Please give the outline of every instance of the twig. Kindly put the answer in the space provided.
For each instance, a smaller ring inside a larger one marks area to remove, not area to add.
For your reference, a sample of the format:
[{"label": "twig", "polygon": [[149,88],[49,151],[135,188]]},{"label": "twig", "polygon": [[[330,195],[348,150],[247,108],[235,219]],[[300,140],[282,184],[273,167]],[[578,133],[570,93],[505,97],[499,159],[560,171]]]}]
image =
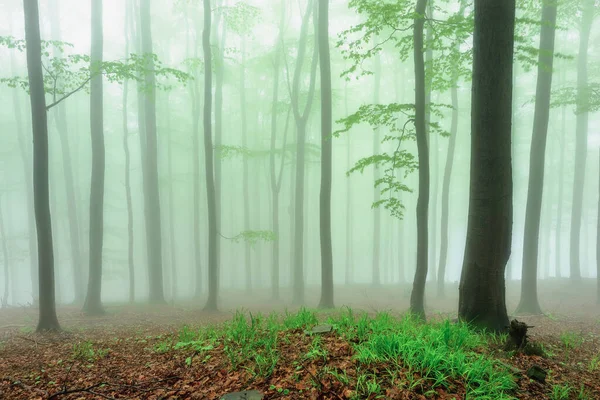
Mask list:
[{"label": "twig", "polygon": [[80,388],[65,390],[55,393],[48,397],[47,400],[50,400],[58,398],[65,395],[76,393],[80,393],[85,392],[93,394],[93,389],[107,384],[105,382],[101,382],[84,388]]}]

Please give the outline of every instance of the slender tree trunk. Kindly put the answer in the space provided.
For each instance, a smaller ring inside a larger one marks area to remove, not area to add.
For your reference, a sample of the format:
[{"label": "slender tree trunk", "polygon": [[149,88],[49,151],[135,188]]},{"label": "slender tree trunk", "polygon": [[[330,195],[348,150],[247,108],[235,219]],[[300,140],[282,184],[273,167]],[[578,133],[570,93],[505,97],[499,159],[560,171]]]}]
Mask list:
[{"label": "slender tree trunk", "polygon": [[302,66],[305,59],[309,20],[314,6],[312,0],[309,0],[306,11],[303,17],[296,65],[291,93],[292,104],[297,132],[297,140],[295,186],[294,230],[293,271],[293,303],[297,305],[304,304],[304,234],[304,205],[306,133],[308,119],[312,105],[315,88],[316,69],[318,61],[318,46],[314,46],[310,77],[310,84],[307,101],[304,108],[304,112],[300,113],[299,107],[300,91],[300,82]]},{"label": "slender tree trunk", "polygon": [[417,260],[410,302],[410,311],[424,320],[425,316],[424,304],[425,288],[428,266],[428,218],[430,174],[429,169],[429,156],[427,139],[426,116],[425,74],[423,33],[425,12],[428,0],[418,0],[415,11],[416,15],[414,23],[414,57],[415,79],[415,125],[419,165],[419,192],[416,210],[417,224]]},{"label": "slender tree trunk", "polygon": [[[128,138],[129,138],[128,117],[128,103],[129,81],[125,79],[123,87],[123,117],[122,121],[123,129],[123,148],[125,156],[125,168],[124,172],[125,182],[125,191],[127,207],[128,254],[128,268],[129,290],[129,302],[132,303],[135,301],[135,280],[134,257],[133,211],[131,188],[131,176],[130,172],[131,166],[131,161]],[[126,49],[125,54],[128,55],[130,46],[129,42],[130,38],[131,20],[131,14],[130,3],[126,1],[125,31]]]},{"label": "slender tree trunk", "polygon": [[103,219],[105,168],[105,154],[103,116],[103,87],[101,65],[103,58],[103,19],[102,0],[92,0],[92,22],[91,27],[92,31],[91,68],[91,73],[95,75],[91,80],[90,91],[90,110],[92,157],[92,166],[90,200],[89,268],[89,277],[87,294],[83,309],[86,314],[93,315],[99,315],[104,313],[101,300],[102,262],[103,238]]},{"label": "slender tree trunk", "polygon": [[[372,283],[375,287],[381,284],[380,258],[381,250],[381,208],[378,206],[374,208],[373,237],[372,268]],[[379,52],[375,57],[374,76],[374,84],[373,103],[376,105],[380,103],[381,71],[381,56]],[[379,155],[381,151],[381,128],[376,126],[373,136],[373,155]],[[378,203],[381,197],[380,186],[374,186],[373,199],[374,203]],[[375,166],[373,170],[373,179],[376,183],[381,177],[381,172],[378,166]],[[377,37],[375,40],[378,41]]]},{"label": "slender tree trunk", "polygon": [[[597,278],[596,276],[597,284],[597,304],[600,304],[600,182],[599,184],[599,190],[598,209],[599,215],[597,219],[597,224],[596,253],[596,262]],[[600,181],[600,172],[599,174],[599,183]],[[600,170],[600,162],[599,164],[599,172]],[[600,161],[600,156],[599,159]]]},{"label": "slender tree trunk", "polygon": [[55,300],[54,263],[51,219],[49,202],[48,157],[48,137],[47,116],[41,56],[42,52],[41,45],[38,4],[36,0],[23,0],[26,41],[26,48],[32,117],[33,148],[34,152],[33,163],[34,206],[35,210],[38,246],[39,286],[39,318],[37,331],[56,330],[60,329],[56,313]]},{"label": "slender tree trunk", "polygon": [[[241,122],[242,148],[247,149],[248,144],[247,135],[247,122],[246,101],[245,78],[246,43],[245,36],[242,34],[242,47],[241,45],[242,59],[240,69],[240,100]],[[249,175],[248,156],[244,150],[242,158],[243,169],[242,173],[244,225],[244,231],[250,230],[250,206],[249,183]],[[245,262],[244,266],[246,277],[246,289],[250,294],[252,291],[252,265],[251,248],[249,242],[244,242],[244,248]]]},{"label": "slender tree trunk", "polygon": [[575,166],[570,230],[570,279],[576,281],[581,280],[580,253],[580,238],[586,160],[587,156],[587,142],[589,118],[587,107],[589,96],[587,87],[588,83],[588,52],[590,33],[594,15],[594,0],[583,0],[583,8],[580,32],[577,78],[577,103]]},{"label": "slender tree trunk", "polygon": [[[345,257],[346,261],[345,270],[345,285],[353,284],[353,268],[352,245],[352,233],[353,227],[351,215],[352,209],[352,190],[350,176],[345,176],[346,186],[346,230],[345,235],[346,249],[346,253]],[[350,138],[350,135],[346,134],[346,159],[347,161],[346,168],[348,172],[352,167],[352,146]],[[345,111],[344,115],[348,115],[348,86],[346,82],[345,88],[344,101]]]},{"label": "slender tree trunk", "polygon": [[[21,158],[23,164],[23,168],[26,188],[27,212],[28,242],[30,266],[31,286],[33,304],[38,304],[38,291],[39,281],[38,276],[37,253],[36,232],[33,199],[33,186],[32,177],[33,173],[32,168],[31,149],[25,137],[26,132],[23,128],[23,119],[21,105],[18,97],[18,93],[15,89],[13,92],[13,107],[15,118],[17,125],[17,134]],[[14,64],[14,57],[11,57],[11,67],[12,75],[16,76],[16,68]]]},{"label": "slender tree trunk", "polygon": [[217,308],[218,292],[218,269],[217,246],[217,235],[216,196],[215,189],[214,170],[211,117],[212,113],[212,74],[210,42],[211,22],[211,9],[210,0],[204,0],[204,19],[203,42],[205,73],[204,78],[205,82],[204,95],[204,112],[203,116],[206,184],[207,192],[208,217],[209,221],[208,227],[209,251],[208,259],[209,287],[209,295],[205,310],[214,312]]},{"label": "slender tree trunk", "polygon": [[505,267],[510,255],[512,228],[512,179],[511,154],[512,73],[514,44],[515,0],[475,0],[475,19],[473,57],[472,118],[470,199],[466,246],[459,290],[459,318],[492,331],[505,331],[508,321],[505,300]]},{"label": "slender tree trunk", "polygon": [[[70,250],[73,273],[73,284],[75,296],[74,304],[82,304],[85,296],[83,270],[84,265],[80,240],[80,235],[78,209],[78,203],[76,200],[76,195],[73,164],[71,154],[71,149],[67,119],[66,103],[62,103],[57,106],[53,113],[58,133],[61,149],[63,169],[63,174],[65,183],[67,208],[69,227]],[[57,0],[51,0],[49,6],[52,36],[54,40],[61,41],[61,35],[59,13],[59,5]],[[62,52],[56,47],[54,50],[55,56],[60,56]]]},{"label": "slender tree trunk", "polygon": [[156,104],[156,90],[154,70],[154,62],[151,56],[153,52],[153,47],[151,31],[151,23],[150,0],[141,0],[141,35],[143,51],[147,58],[146,63],[145,83],[146,89],[144,106],[145,112],[145,128],[147,179],[145,198],[145,205],[147,249],[149,272],[149,298],[151,303],[165,303],[164,297],[162,259],[162,239],[160,199],[159,193],[158,174],[157,145]]},{"label": "slender tree trunk", "polygon": [[544,170],[552,81],[557,5],[545,1],[542,7],[540,44],[540,51],[538,63],[538,72],[532,141],[530,155],[529,179],[525,223],[521,288],[521,298],[516,313],[533,314],[541,314],[542,311],[538,301],[537,288],[538,248],[540,240],[540,222],[544,182]]},{"label": "slender tree trunk", "polygon": [[333,256],[332,251],[331,212],[332,168],[332,99],[330,53],[329,44],[329,0],[320,0],[318,12],[318,46],[320,65],[321,99],[321,144],[322,148],[321,165],[320,212],[320,237],[321,259],[321,293],[320,308],[334,308]]},{"label": "slender tree trunk", "polygon": [[[426,79],[426,95],[425,102],[426,106],[425,110],[426,120],[425,128],[427,133],[429,157],[431,163],[430,170],[430,185],[432,190],[429,202],[429,209],[431,214],[431,218],[428,217],[429,232],[428,232],[430,243],[428,246],[428,272],[432,282],[436,281],[437,225],[438,178],[439,162],[438,138],[436,134],[431,135],[430,122],[431,124],[431,113],[430,109],[431,101],[432,87],[431,78]],[[426,41],[425,64],[426,68],[431,68],[433,53],[431,44],[433,40],[433,28],[428,24],[426,32]],[[433,8],[434,0],[429,0],[427,6],[427,12],[428,18],[434,19]]]},{"label": "slender tree trunk", "polygon": [[[169,202],[169,233],[170,253],[171,275],[171,299],[172,305],[176,301],[177,291],[177,250],[176,248],[177,244],[175,232],[175,201],[174,186],[175,178],[173,170],[173,140],[169,134],[166,139],[167,143],[168,170],[169,182],[168,194]],[[167,93],[167,99],[165,115],[167,120],[167,131],[171,133],[171,122],[170,111],[169,107],[170,103]]]}]

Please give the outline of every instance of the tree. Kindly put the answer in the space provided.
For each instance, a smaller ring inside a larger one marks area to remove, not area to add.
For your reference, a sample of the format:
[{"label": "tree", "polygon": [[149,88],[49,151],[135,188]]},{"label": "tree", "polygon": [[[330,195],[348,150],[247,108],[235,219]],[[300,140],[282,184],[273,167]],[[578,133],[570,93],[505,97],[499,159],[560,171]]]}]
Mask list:
[{"label": "tree", "polygon": [[151,31],[151,25],[150,0],[141,0],[140,9],[141,18],[140,25],[142,49],[146,56],[144,104],[145,124],[145,148],[142,148],[142,153],[145,153],[146,172],[144,200],[145,204],[145,214],[148,264],[149,268],[150,296],[150,301],[154,303],[165,303],[163,286],[161,213],[160,204],[158,178],[157,142],[156,107],[156,88],[154,66],[153,47]]},{"label": "tree", "polygon": [[[372,265],[372,284],[376,286],[380,285],[381,281],[381,264],[380,260],[381,248],[381,208],[376,206],[373,210],[373,242]],[[380,52],[375,56],[373,73],[374,81],[373,104],[380,104],[381,74],[381,54]],[[380,154],[381,148],[381,127],[377,126],[374,130],[373,135],[373,154]],[[374,186],[373,200],[374,204],[381,200],[381,192],[379,187]],[[373,179],[376,183],[381,178],[381,174],[379,166],[374,166],[373,171]],[[378,36],[375,40],[379,40]]]},{"label": "tree", "polygon": [[[2,199],[0,196],[0,240],[2,244],[3,263],[4,269],[4,289],[3,294],[0,300],[0,307],[8,307],[9,285],[9,281],[10,275],[9,271],[10,261],[7,243],[7,239],[3,214]],[[14,300],[15,293],[13,290],[13,304]],[[16,279],[13,275],[13,281]]]},{"label": "tree", "polygon": [[39,10],[37,0],[23,0],[25,25],[27,62],[31,104],[34,159],[33,165],[34,205],[36,220],[38,251],[39,285],[39,316],[37,331],[54,330],[60,329],[57,317],[55,304],[54,265],[52,231],[49,200],[48,159],[48,134],[47,117],[41,54],[42,55],[39,21]]},{"label": "tree", "polygon": [[515,17],[515,0],[475,0],[475,24],[473,42],[472,109],[470,196],[466,245],[459,290],[459,317],[476,325],[494,331],[504,331],[508,324],[505,300],[505,268],[510,254],[512,223],[511,117],[512,101],[512,75]]},{"label": "tree", "polygon": [[544,182],[544,167],[549,116],[553,69],[555,33],[556,29],[557,7],[555,0],[545,0],[542,5],[541,30],[539,50],[538,71],[533,130],[530,152],[529,178],[526,208],[523,249],[524,249],[523,259],[520,302],[517,308],[517,313],[540,314],[542,313],[538,300],[537,289],[538,251],[540,232],[540,220]]},{"label": "tree", "polygon": [[330,52],[329,47],[329,0],[319,0],[318,17],[318,28],[317,35],[319,56],[321,91],[321,142],[322,147],[321,166],[320,211],[320,237],[321,259],[321,299],[319,304],[320,308],[334,308],[333,265],[331,223],[331,200],[332,178],[332,98]]},{"label": "tree", "polygon": [[415,125],[419,165],[419,191],[416,210],[417,222],[417,261],[410,302],[410,311],[424,319],[425,314],[424,307],[424,296],[428,265],[428,218],[429,196],[429,181],[430,177],[425,108],[426,108],[425,85],[424,45],[423,32],[427,0],[418,0],[416,5],[414,27],[414,58],[415,80]]},{"label": "tree", "polygon": [[212,111],[212,68],[210,42],[211,20],[211,11],[210,0],[204,0],[204,18],[203,45],[205,72],[204,97],[204,112],[203,117],[205,160],[205,171],[207,192],[208,218],[209,220],[208,229],[209,252],[208,257],[209,292],[208,299],[204,310],[213,311],[217,309],[218,291],[218,270],[217,247],[217,230],[216,199],[214,175],[214,171],[211,117]]},{"label": "tree", "polygon": [[308,120],[312,106],[315,89],[316,71],[318,60],[318,46],[315,45],[310,70],[310,80],[307,100],[302,113],[300,111],[300,83],[306,52],[309,21],[314,5],[313,1],[309,0],[302,21],[295,68],[292,85],[290,88],[288,76],[288,88],[292,104],[292,109],[296,125],[297,144],[296,153],[296,164],[294,194],[294,229],[293,236],[294,240],[293,251],[293,303],[299,305],[304,303],[304,253],[304,193],[306,141],[306,132]]},{"label": "tree", "polygon": [[588,87],[588,52],[590,33],[595,11],[594,0],[582,0],[581,22],[579,36],[580,40],[578,57],[577,78],[577,95],[575,145],[575,166],[572,203],[570,233],[570,278],[577,281],[581,279],[580,256],[580,235],[586,160],[587,156],[587,141],[589,120],[588,107],[589,100]]},{"label": "tree", "polygon": [[103,77],[101,71],[103,56],[103,19],[102,0],[92,0],[91,39],[91,65],[90,70],[93,75],[90,87],[90,112],[92,155],[92,166],[90,200],[89,264],[89,273],[88,288],[83,310],[89,315],[99,315],[104,313],[101,300],[103,233],[104,185],[105,175],[105,153],[103,125]]}]

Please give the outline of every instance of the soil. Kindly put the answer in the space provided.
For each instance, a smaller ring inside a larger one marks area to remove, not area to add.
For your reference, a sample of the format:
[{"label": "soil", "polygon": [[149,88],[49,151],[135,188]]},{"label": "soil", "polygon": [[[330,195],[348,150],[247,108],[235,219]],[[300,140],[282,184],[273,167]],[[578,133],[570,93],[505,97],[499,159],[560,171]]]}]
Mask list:
[{"label": "soil", "polygon": [[[253,312],[285,311],[287,302],[269,302],[269,290],[249,296],[230,290],[222,293],[221,312],[210,313],[201,311],[202,301],[178,301],[176,305],[151,306],[106,304],[107,315],[87,318],[78,307],[62,306],[58,309],[62,332],[39,334],[34,332],[38,310],[29,306],[0,309],[0,399],[217,399],[232,391],[257,390],[265,394],[265,399],[344,399],[353,397],[353,388],[345,387],[337,380],[319,373],[325,365],[353,375],[356,371],[351,346],[334,335],[324,336],[324,342],[329,354],[327,360],[304,362],[301,369],[291,367],[293,361],[309,347],[311,341],[300,331],[291,333],[293,339],[290,343],[280,342],[280,359],[274,373],[267,379],[258,379],[242,368],[231,372],[224,354],[217,348],[209,359],[190,363],[190,351],[156,352],[155,345],[166,340],[177,341],[178,330],[185,324],[195,327],[221,323],[231,318],[238,304],[243,304],[246,310]],[[567,280],[546,280],[540,282],[540,299],[545,315],[514,317],[534,327],[529,329],[529,341],[543,347],[546,357],[505,351],[500,345],[484,350],[512,368],[518,379],[519,390],[513,396],[522,399],[586,398],[600,400],[600,306],[595,304],[595,281],[590,280],[571,287]],[[357,286],[336,288],[336,304],[367,312],[386,311],[398,316],[407,310],[410,293],[410,286],[392,285],[375,288]],[[426,386],[409,391],[388,387],[383,398],[396,399],[463,399],[464,393],[458,381],[452,390],[429,392]],[[446,286],[447,299],[436,299],[434,294],[429,295],[427,302],[427,319],[456,318],[457,288],[455,284]],[[76,346],[90,342],[103,353],[91,361],[73,357]],[[514,310],[518,301],[519,283],[508,283],[507,288],[508,310]],[[544,384],[528,377],[525,372],[533,366],[540,367],[549,374]],[[318,305],[318,288],[308,288],[307,305]],[[565,397],[558,397],[557,388],[571,388]],[[427,293],[435,293],[435,285],[431,283]]]}]

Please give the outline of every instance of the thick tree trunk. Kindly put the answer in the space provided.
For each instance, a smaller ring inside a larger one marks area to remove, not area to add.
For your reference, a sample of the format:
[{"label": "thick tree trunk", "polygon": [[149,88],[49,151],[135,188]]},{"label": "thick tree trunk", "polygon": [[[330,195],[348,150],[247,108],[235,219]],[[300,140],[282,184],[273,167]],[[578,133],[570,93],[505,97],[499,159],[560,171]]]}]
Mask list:
[{"label": "thick tree trunk", "polygon": [[90,200],[89,264],[88,288],[83,310],[87,315],[99,315],[104,313],[101,300],[103,233],[104,185],[105,177],[105,154],[103,116],[103,87],[101,65],[103,58],[103,19],[102,0],[92,0],[92,22],[91,26],[92,32],[91,65],[90,69],[95,76],[91,79],[90,94],[90,112],[92,155],[92,166]]},{"label": "thick tree trunk", "polygon": [[322,148],[321,165],[320,212],[320,237],[321,259],[321,298],[319,308],[334,308],[333,266],[331,220],[332,161],[332,98],[329,38],[329,0],[320,0],[318,12],[318,46],[320,65],[321,99],[321,144]]},{"label": "thick tree trunk", "polygon": [[585,171],[587,155],[587,143],[589,116],[587,109],[589,98],[587,87],[588,83],[588,51],[591,28],[594,15],[594,0],[583,0],[583,10],[579,36],[580,38],[578,59],[577,82],[577,104],[575,164],[570,231],[570,279],[576,281],[581,280],[580,253],[580,240]]},{"label": "thick tree trunk", "polygon": [[[543,314],[538,301],[537,286],[538,254],[538,248],[540,240],[540,221],[544,183],[544,174],[545,158],[552,83],[557,6],[548,2],[544,2],[542,9],[540,43],[539,48],[538,71],[534,120],[530,157],[528,192],[526,207],[521,288],[521,298],[516,312],[523,314]],[[547,225],[546,229],[551,229]]]},{"label": "thick tree trunk", "polygon": [[56,313],[55,300],[54,261],[51,219],[49,202],[48,157],[48,137],[47,116],[41,56],[42,52],[41,45],[38,4],[36,0],[23,0],[26,41],[26,48],[32,117],[33,149],[33,176],[34,198],[38,246],[39,288],[39,317],[37,331],[54,330],[60,329]]},{"label": "thick tree trunk", "polygon": [[208,281],[209,293],[207,302],[205,308],[208,312],[217,310],[218,290],[218,270],[217,247],[217,232],[216,199],[214,173],[214,156],[212,140],[212,128],[211,124],[212,106],[212,74],[210,42],[211,20],[211,9],[210,0],[204,0],[204,19],[203,42],[205,72],[204,105],[203,123],[204,131],[205,169],[206,184],[207,190],[208,220],[208,236],[209,244],[208,248],[209,252],[208,257],[208,273],[209,277]]},{"label": "thick tree trunk", "polygon": [[423,33],[425,12],[428,0],[417,0],[414,25],[414,58],[415,80],[415,125],[419,165],[419,191],[416,210],[417,226],[417,260],[410,302],[410,311],[424,320],[425,316],[424,304],[425,288],[428,266],[428,218],[430,173],[429,168],[429,156],[427,138],[426,120],[425,69],[423,52],[424,52]]},{"label": "thick tree trunk", "polygon": [[149,300],[153,303],[165,303],[164,297],[162,259],[162,242],[161,215],[158,176],[157,142],[156,105],[156,90],[154,70],[154,62],[151,56],[153,52],[153,47],[151,31],[151,23],[150,0],[141,0],[141,29],[142,49],[147,58],[145,78],[146,89],[144,106],[145,112],[145,128],[147,180],[145,197],[145,212],[148,262],[149,270]]},{"label": "thick tree trunk", "polygon": [[510,255],[512,228],[512,182],[511,149],[512,73],[514,42],[515,0],[475,0],[475,20],[473,58],[471,161],[470,199],[466,246],[459,290],[459,318],[492,331],[504,331],[508,324],[505,300],[505,267]]}]

